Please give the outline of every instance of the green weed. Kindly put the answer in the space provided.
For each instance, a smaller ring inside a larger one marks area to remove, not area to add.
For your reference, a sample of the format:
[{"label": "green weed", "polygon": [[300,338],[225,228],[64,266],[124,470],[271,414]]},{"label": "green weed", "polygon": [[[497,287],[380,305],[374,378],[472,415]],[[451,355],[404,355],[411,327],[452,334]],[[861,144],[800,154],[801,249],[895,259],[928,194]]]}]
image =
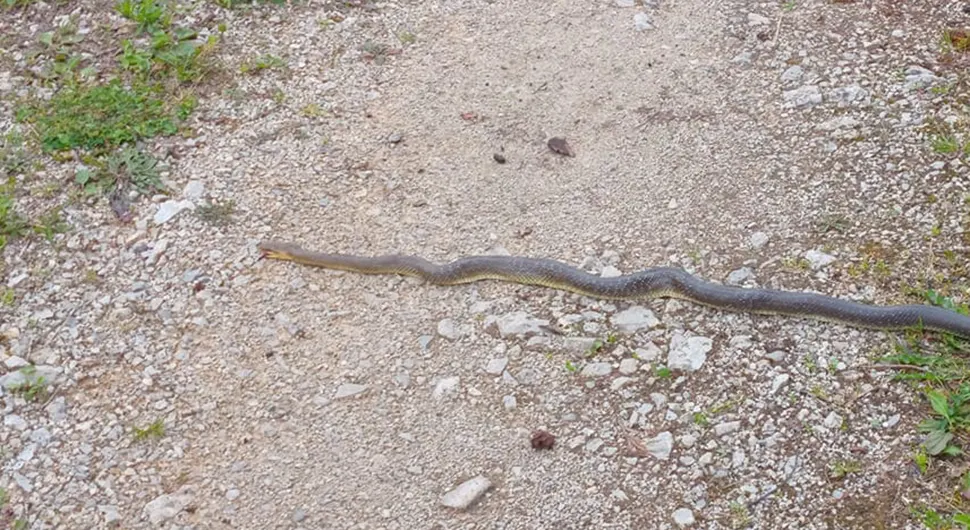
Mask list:
[{"label": "green weed", "polygon": [[157,419],[145,428],[133,427],[133,437],[135,441],[142,441],[150,439],[159,439],[163,437],[165,433],[164,421],[161,419]]},{"label": "green weed", "polygon": [[935,416],[923,421],[919,426],[919,430],[929,434],[922,444],[929,456],[945,455],[950,456],[956,456],[962,453],[960,447],[950,443],[953,439],[956,431],[965,430],[970,426],[970,384],[963,384],[956,392],[950,393],[934,389],[928,390],[925,394]]},{"label": "green weed", "polygon": [[220,39],[215,35],[211,35],[204,41],[198,41],[199,34],[196,30],[189,28],[177,28],[172,31],[158,30],[152,31],[150,42],[145,45],[137,45],[131,40],[123,40],[122,45],[122,54],[119,61],[122,68],[135,74],[142,81],[163,78],[175,78],[179,83],[200,82],[213,70],[214,66],[208,59]]},{"label": "green weed", "polygon": [[164,4],[155,0],[123,0],[116,4],[115,9],[121,16],[136,23],[137,25],[136,34],[149,33],[166,28],[171,24],[173,15],[171,10]]},{"label": "green weed", "polygon": [[33,225],[34,232],[42,236],[49,242],[53,242],[55,235],[67,232],[72,227],[63,218],[61,214],[60,208],[54,208],[39,218],[37,222]]},{"label": "green weed", "polygon": [[14,187],[15,181],[13,177],[9,177],[6,183],[0,186],[0,250],[2,250],[10,239],[18,237],[25,233],[29,225],[26,219],[16,211],[16,207],[14,193]]},{"label": "green weed", "polygon": [[199,205],[195,210],[195,214],[202,220],[207,223],[213,225],[225,225],[231,222],[233,214],[235,213],[235,205],[234,201],[230,200],[222,203],[213,202],[213,203]]},{"label": "green weed", "polygon": [[856,461],[845,460],[835,462],[831,467],[830,476],[834,479],[841,479],[851,474],[857,473],[862,470],[862,464]]},{"label": "green weed", "polygon": [[939,154],[949,155],[959,153],[962,149],[960,141],[953,135],[934,135],[930,141],[931,147],[933,151]]},{"label": "green weed", "polygon": [[276,56],[268,54],[264,54],[252,60],[244,61],[240,66],[240,73],[247,74],[256,74],[264,70],[279,68],[285,68],[286,64],[282,59]]},{"label": "green weed", "polygon": [[19,108],[16,114],[17,120],[35,125],[43,149],[49,152],[76,149],[96,150],[107,149],[146,138],[162,135],[173,135],[179,130],[169,107],[156,90],[141,85],[128,89],[116,81],[109,84],[62,89],[48,103],[34,102]]},{"label": "green weed", "polygon": [[27,402],[42,401],[48,396],[48,389],[47,382],[44,377],[36,375],[36,368],[33,366],[25,366],[19,370],[25,377],[25,382],[7,388],[12,394],[22,396]]}]

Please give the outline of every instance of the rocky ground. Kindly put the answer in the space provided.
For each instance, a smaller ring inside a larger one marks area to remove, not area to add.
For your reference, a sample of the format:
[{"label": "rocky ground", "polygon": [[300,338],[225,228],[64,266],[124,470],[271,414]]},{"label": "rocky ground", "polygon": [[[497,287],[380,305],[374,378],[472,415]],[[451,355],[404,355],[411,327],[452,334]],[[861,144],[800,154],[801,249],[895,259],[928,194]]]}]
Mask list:
[{"label": "rocky ground", "polygon": [[[442,262],[469,254],[502,253],[556,258],[606,276],[669,264],[726,284],[813,291],[873,303],[924,302],[927,287],[957,302],[967,301],[970,216],[965,128],[964,34],[946,31],[970,24],[965,3],[864,0],[770,2],[617,0],[604,1],[332,2],[287,5],[185,4],[172,11],[177,22],[219,38],[211,53],[214,74],[169,92],[170,101],[195,93],[198,102],[176,134],[155,136],[139,145],[159,161],[165,192],[81,193],[96,162],[81,149],[45,153],[40,124],[18,114],[31,101],[55,101],[49,67],[76,52],[98,79],[127,57],[118,46],[137,26],[103,0],[56,4],[9,0],[0,23],[0,85],[8,207],[0,200],[4,292],[0,313],[2,497],[0,521],[12,528],[746,528],[783,529],[959,528],[970,486],[965,458],[930,454],[918,425],[932,414],[925,395],[938,382],[909,384],[893,377],[943,368],[877,362],[906,337],[821,322],[725,313],[678,301],[606,302],[544,289],[496,283],[437,288],[407,279],[332,272],[258,258],[257,241],[290,240],[312,249],[363,254],[407,253]],[[15,235],[7,215],[15,210],[34,228]],[[574,157],[549,149],[550,137],[565,137]],[[938,356],[950,370],[963,367],[962,356]]]}]

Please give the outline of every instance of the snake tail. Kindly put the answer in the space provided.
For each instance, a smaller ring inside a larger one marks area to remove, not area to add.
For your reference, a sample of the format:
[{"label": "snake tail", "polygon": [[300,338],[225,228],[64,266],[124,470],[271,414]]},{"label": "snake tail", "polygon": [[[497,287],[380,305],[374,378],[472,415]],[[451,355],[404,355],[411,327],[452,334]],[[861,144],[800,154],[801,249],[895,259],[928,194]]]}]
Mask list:
[{"label": "snake tail", "polygon": [[615,300],[630,300],[660,298],[676,298],[726,311],[805,318],[832,322],[859,328],[882,330],[902,330],[915,328],[953,334],[970,339],[970,316],[941,307],[922,304],[878,306],[813,293],[727,286],[700,279],[677,267],[656,267],[617,277],[603,278],[553,259],[507,256],[474,256],[460,258],[445,264],[437,264],[416,256],[400,255],[362,256],[313,252],[291,243],[266,241],[259,243],[258,248],[266,258],[290,261],[305,265],[366,274],[393,274],[417,277],[436,285],[456,285],[485,280],[496,280],[568,291],[593,298]]}]

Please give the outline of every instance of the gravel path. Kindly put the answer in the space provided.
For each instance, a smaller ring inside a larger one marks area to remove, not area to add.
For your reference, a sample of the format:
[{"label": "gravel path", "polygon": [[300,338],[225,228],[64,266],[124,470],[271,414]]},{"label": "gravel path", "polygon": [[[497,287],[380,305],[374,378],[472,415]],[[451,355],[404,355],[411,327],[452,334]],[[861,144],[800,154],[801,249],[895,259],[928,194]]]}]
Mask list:
[{"label": "gravel path", "polygon": [[[73,229],[53,240],[13,240],[3,250],[2,282],[18,296],[0,309],[1,486],[9,503],[0,521],[26,520],[32,528],[436,528],[695,528],[824,529],[921,528],[911,509],[950,493],[946,466],[922,476],[913,460],[926,411],[918,394],[872,362],[893,344],[886,335],[822,323],[724,313],[675,301],[608,303],[542,289],[490,282],[444,289],[397,277],[363,277],[260,259],[254,245],[263,238],[295,241],[313,249],[368,254],[404,252],[442,261],[486,251],[556,258],[608,276],[658,265],[679,265],[706,278],[739,285],[809,290],[876,303],[913,301],[905,287],[943,278],[954,297],[967,296],[968,171],[960,158],[930,149],[930,126],[963,124],[966,117],[947,91],[963,82],[957,66],[940,60],[940,28],[969,23],[961,2],[825,1],[778,3],[633,0],[340,3],[230,10],[204,4],[186,16],[199,23],[227,23],[219,58],[235,73],[247,58],[272,53],[287,67],[234,77],[200,99],[189,138],[156,139],[174,195],[136,202],[132,223],[118,222],[104,201],[81,200],[64,209]],[[2,24],[0,90],[19,95],[29,86],[27,46],[60,15],[76,12],[83,27],[119,25],[108,2],[80,2],[76,8],[36,3]],[[78,162],[51,165],[40,177],[71,183]],[[564,137],[576,156],[563,156],[546,147],[549,137]],[[32,400],[21,386],[44,376],[48,392]],[[207,205],[232,203],[235,211],[214,223]],[[13,128],[14,97],[4,101],[3,130]],[[533,447],[537,430],[555,437],[549,450]],[[33,192],[23,203],[28,211],[44,201]]]}]

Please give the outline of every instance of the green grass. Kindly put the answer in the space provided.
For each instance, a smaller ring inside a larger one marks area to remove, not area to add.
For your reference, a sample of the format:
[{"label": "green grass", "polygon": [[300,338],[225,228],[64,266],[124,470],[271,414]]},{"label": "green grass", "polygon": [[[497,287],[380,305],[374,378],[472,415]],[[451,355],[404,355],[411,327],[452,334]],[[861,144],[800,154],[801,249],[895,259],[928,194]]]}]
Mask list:
[{"label": "green grass", "polygon": [[216,35],[212,35],[202,42],[198,41],[199,32],[190,28],[177,28],[173,30],[156,30],[152,32],[150,42],[140,45],[131,40],[123,40],[122,45],[122,54],[119,60],[121,67],[125,70],[133,73],[141,80],[174,78],[178,83],[199,83],[216,67],[209,58],[219,40]]},{"label": "green grass", "polygon": [[[904,340],[894,344],[894,353],[876,359],[876,363],[885,363],[899,370],[893,379],[907,381],[916,386],[927,406],[927,417],[917,426],[924,437],[914,451],[913,460],[922,475],[927,475],[937,459],[954,459],[966,457],[962,445],[970,431],[970,365],[966,357],[970,350],[970,342],[949,334],[939,333],[927,340],[924,330],[917,328],[907,332]],[[926,527],[937,529],[970,528],[970,517],[964,510],[962,492],[970,489],[970,475],[965,475],[958,487],[953,499],[962,499],[956,504],[946,502],[946,509],[925,505],[911,508],[912,516]],[[959,304],[937,291],[929,289],[918,293],[931,304],[969,315],[970,311],[966,304]]]},{"label": "green grass", "polygon": [[836,462],[831,466],[830,475],[833,479],[841,479],[851,474],[860,472],[863,468],[862,464],[856,461],[848,460],[841,460]]},{"label": "green grass", "polygon": [[108,150],[126,143],[162,135],[173,135],[178,131],[177,120],[171,107],[156,90],[144,85],[129,89],[116,81],[109,84],[66,88],[60,91],[47,103],[33,102],[20,108],[16,116],[19,121],[33,125],[38,133],[43,150],[50,152],[74,149],[93,150]]},{"label": "green grass", "polygon": [[14,191],[14,186],[15,182],[13,177],[9,177],[6,183],[0,186],[0,251],[4,248],[8,241],[21,236],[25,234],[29,228],[29,224],[26,219],[21,214],[17,212]]},{"label": "green grass", "polygon": [[235,204],[233,200],[220,203],[216,202],[200,205],[196,208],[195,213],[200,219],[210,225],[223,226],[229,224],[232,220],[235,210]]},{"label": "green grass", "polygon": [[101,193],[132,188],[142,194],[166,191],[162,183],[157,159],[135,146],[127,145],[104,158],[91,160],[92,167],[84,168],[75,173],[75,182],[81,186],[89,194]]},{"label": "green grass", "polygon": [[163,437],[165,433],[164,421],[161,419],[157,419],[145,428],[133,427],[133,437],[135,441],[142,441],[150,439],[159,439]]},{"label": "green grass", "polygon": [[44,377],[36,375],[36,368],[32,366],[25,366],[19,370],[26,377],[23,383],[7,388],[11,394],[20,396],[29,402],[44,401],[49,394],[47,382]]},{"label": "green grass", "polygon": [[154,0],[122,0],[115,5],[115,9],[122,17],[137,23],[136,34],[148,33],[169,27],[172,21],[173,14],[164,3]]},{"label": "green grass", "polygon": [[265,54],[253,59],[244,61],[240,67],[240,73],[247,74],[256,74],[265,70],[285,68],[287,64],[280,58],[270,54]]},{"label": "green grass", "polygon": [[930,141],[931,147],[933,151],[939,154],[950,155],[960,153],[962,150],[962,146],[958,138],[953,135],[934,135]]},{"label": "green grass", "polygon": [[231,9],[252,8],[261,5],[268,5],[281,6],[286,5],[286,0],[213,0],[215,4],[226,9]]}]

